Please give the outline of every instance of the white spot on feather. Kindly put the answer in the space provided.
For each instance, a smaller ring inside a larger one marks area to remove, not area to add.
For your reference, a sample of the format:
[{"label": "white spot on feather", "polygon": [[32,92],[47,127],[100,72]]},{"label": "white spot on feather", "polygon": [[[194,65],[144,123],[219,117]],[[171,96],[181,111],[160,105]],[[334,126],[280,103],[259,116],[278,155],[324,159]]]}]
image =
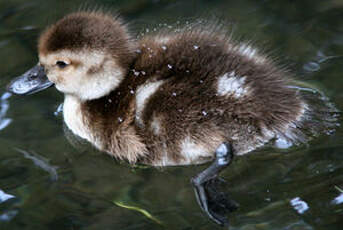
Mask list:
[{"label": "white spot on feather", "polygon": [[155,116],[154,116],[151,123],[151,128],[153,132],[155,135],[159,135],[161,132],[161,122],[159,118]]},{"label": "white spot on feather", "polygon": [[222,96],[232,95],[236,98],[243,96],[248,93],[248,88],[244,86],[245,81],[245,77],[243,77],[235,76],[235,72],[233,70],[230,74],[226,73],[223,76],[219,77],[218,81],[217,90],[219,95]]},{"label": "white spot on feather", "polygon": [[164,44],[168,43],[170,41],[170,37],[160,37],[155,40],[157,43]]},{"label": "white spot on feather", "polygon": [[142,113],[145,107],[146,103],[150,96],[152,96],[164,82],[165,81],[161,80],[159,81],[147,83],[141,86],[137,89],[136,98],[136,118],[137,122],[141,125],[143,125],[143,122],[141,118]]}]

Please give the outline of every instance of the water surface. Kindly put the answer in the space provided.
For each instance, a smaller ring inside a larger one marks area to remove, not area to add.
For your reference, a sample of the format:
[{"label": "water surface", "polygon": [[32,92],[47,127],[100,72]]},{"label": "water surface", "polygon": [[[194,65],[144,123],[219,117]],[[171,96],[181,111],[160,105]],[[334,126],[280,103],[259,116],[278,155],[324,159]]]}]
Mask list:
[{"label": "water surface", "polygon": [[[37,62],[36,39],[44,27],[66,13],[79,8],[83,1],[10,0],[0,2],[0,98],[0,229],[50,229],[86,229],[119,229],[123,230],[136,229],[222,229],[204,216],[196,202],[189,179],[207,166],[173,167],[158,169],[147,167],[131,167],[95,150],[87,144],[71,144],[64,132],[60,113],[55,113],[63,98],[54,88],[28,97],[11,96],[5,93],[5,87],[11,78],[23,72]],[[341,110],[343,109],[343,19],[343,3],[337,0],[325,1],[316,0],[292,1],[223,1],[142,0],[118,1],[104,0],[95,2],[102,7],[119,10],[131,24],[132,29],[136,34],[159,27],[160,22],[173,26],[204,18],[217,17],[229,22],[227,26],[228,31],[233,30],[236,38],[254,40],[257,46],[272,52],[282,65],[286,65],[296,76],[322,89]],[[319,137],[308,145],[284,151],[271,148],[262,149],[253,154],[235,159],[229,168],[221,175],[228,183],[223,187],[240,206],[236,212],[230,214],[231,229],[251,230],[255,229],[296,230],[318,229],[335,230],[343,227],[343,132],[340,128],[334,135]],[[95,5],[90,0],[88,5]]]}]

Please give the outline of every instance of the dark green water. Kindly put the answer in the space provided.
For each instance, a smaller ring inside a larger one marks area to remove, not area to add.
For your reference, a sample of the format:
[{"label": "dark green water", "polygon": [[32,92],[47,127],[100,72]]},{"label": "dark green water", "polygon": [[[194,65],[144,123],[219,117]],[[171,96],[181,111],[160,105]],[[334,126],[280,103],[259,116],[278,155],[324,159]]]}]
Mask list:
[{"label": "dark green water", "polygon": [[[53,115],[63,98],[54,88],[35,95],[22,97],[1,98],[0,114],[0,196],[3,191],[16,197],[2,202],[0,197],[0,229],[61,229],[65,230],[88,229],[118,229],[122,230],[141,229],[178,229],[182,230],[199,229],[222,229],[204,216],[197,204],[189,180],[207,166],[173,167],[161,169],[151,168],[133,168],[124,163],[120,163],[104,154],[97,152],[88,145],[72,146],[64,134],[61,115]],[[318,0],[290,1],[234,1],[204,0],[200,1],[134,0],[124,1],[102,0],[95,3],[106,8],[119,9],[132,24],[134,31],[139,32],[152,28],[160,23],[176,24],[214,16],[231,21],[228,30],[233,26],[236,37],[255,40],[259,46],[266,46],[299,77],[321,88],[342,111],[343,107],[343,2],[339,0],[324,1]],[[343,133],[341,127],[334,135],[319,137],[308,145],[285,151],[268,148],[260,150],[253,154],[236,159],[222,175],[228,183],[224,188],[241,207],[230,215],[231,229],[251,230],[255,229],[296,230],[324,229],[328,230],[343,229],[343,196],[339,190],[343,185]],[[5,87],[12,77],[18,75],[37,62],[36,38],[44,27],[71,10],[78,8],[84,1],[0,0],[0,96],[5,92]],[[143,210],[151,214],[150,218],[143,214]],[[89,5],[94,5],[94,1],[89,1]],[[297,200],[298,206],[291,203]]]}]

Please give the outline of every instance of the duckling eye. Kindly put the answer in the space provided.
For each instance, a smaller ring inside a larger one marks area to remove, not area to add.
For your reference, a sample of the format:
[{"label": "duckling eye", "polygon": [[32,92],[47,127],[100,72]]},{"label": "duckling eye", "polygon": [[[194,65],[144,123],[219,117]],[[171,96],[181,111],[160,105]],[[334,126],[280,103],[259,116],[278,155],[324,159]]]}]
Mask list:
[{"label": "duckling eye", "polygon": [[62,61],[57,61],[56,64],[59,68],[63,69],[64,68],[68,65],[66,62]]}]

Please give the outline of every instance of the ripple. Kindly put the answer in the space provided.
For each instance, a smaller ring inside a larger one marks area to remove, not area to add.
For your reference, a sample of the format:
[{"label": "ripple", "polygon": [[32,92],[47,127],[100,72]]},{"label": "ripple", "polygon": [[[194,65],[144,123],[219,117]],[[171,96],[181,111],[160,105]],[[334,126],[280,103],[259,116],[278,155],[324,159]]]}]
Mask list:
[{"label": "ripple", "polygon": [[317,62],[311,61],[307,63],[303,66],[303,69],[308,72],[315,72],[319,70],[320,70],[320,66]]},{"label": "ripple", "polygon": [[9,108],[9,104],[8,100],[11,96],[13,94],[6,92],[0,97],[0,130],[2,130],[8,126],[12,121],[12,119],[10,118],[5,117]]}]

